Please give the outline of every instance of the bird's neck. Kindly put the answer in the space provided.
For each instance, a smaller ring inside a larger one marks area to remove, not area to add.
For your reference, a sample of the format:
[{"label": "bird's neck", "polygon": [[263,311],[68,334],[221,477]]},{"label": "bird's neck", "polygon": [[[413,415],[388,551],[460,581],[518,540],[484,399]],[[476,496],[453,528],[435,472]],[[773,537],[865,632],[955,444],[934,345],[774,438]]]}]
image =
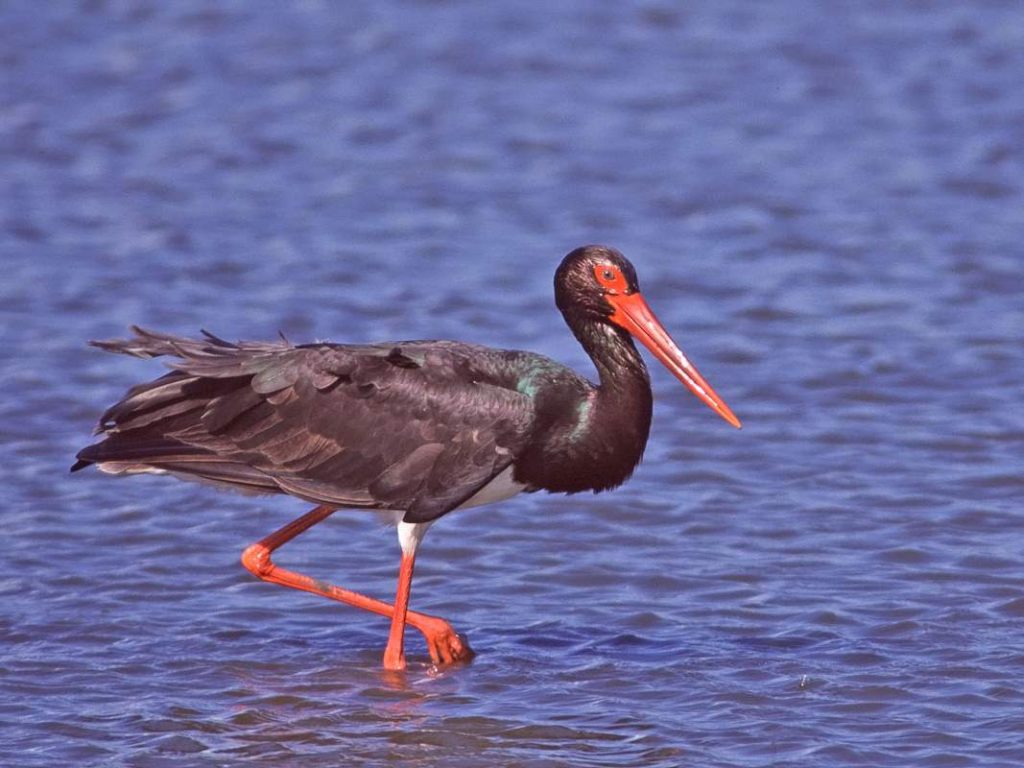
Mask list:
[{"label": "bird's neck", "polygon": [[594,395],[591,417],[587,426],[588,440],[599,451],[609,453],[616,470],[609,470],[609,480],[618,485],[628,477],[641,459],[648,437],[652,414],[653,400],[648,370],[631,337],[624,332],[607,325],[599,325],[589,336],[584,345],[598,372],[599,384]]},{"label": "bird's neck", "polygon": [[593,362],[599,376],[598,397],[607,398],[606,402],[611,402],[645,396],[647,401],[651,401],[650,381],[647,368],[632,339],[628,334],[612,326],[595,323],[592,328],[579,335],[581,343]]},{"label": "bird's neck", "polygon": [[649,432],[652,410],[652,397],[647,369],[632,341],[625,333],[603,323],[569,323],[573,331],[593,361],[599,375],[599,385],[574,396],[575,408],[564,402],[558,412],[564,423],[550,433],[559,436],[544,446],[542,463],[534,468],[538,473],[539,487],[556,492],[600,491],[616,487],[629,477],[641,459]]}]

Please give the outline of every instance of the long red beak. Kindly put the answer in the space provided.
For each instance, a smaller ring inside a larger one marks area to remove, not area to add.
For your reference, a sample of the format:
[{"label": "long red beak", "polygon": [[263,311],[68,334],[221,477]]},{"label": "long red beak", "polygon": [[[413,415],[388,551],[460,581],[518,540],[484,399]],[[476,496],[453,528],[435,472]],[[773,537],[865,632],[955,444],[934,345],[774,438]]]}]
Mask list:
[{"label": "long red beak", "polygon": [[628,331],[642,343],[683,383],[700,399],[734,427],[741,428],[741,423],[722,399],[705,380],[677,346],[639,293],[626,294],[610,294],[605,297],[616,310],[610,320]]}]

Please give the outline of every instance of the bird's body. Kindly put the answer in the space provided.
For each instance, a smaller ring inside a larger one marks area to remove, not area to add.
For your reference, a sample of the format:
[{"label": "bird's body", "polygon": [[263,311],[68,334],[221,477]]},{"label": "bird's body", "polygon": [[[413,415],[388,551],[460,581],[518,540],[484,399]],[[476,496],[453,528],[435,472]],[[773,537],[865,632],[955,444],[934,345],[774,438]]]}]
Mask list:
[{"label": "bird's body", "polygon": [[[112,473],[163,472],[253,493],[286,493],[318,504],[305,527],[281,529],[246,565],[261,578],[326,594],[269,562],[270,551],[341,507],[391,510],[399,517],[406,602],[414,552],[427,526],[451,510],[500,500],[520,491],[580,492],[612,489],[629,477],[642,456],[651,420],[652,398],[647,370],[626,330],[636,334],[654,350],[666,350],[677,376],[729,421],[739,423],[678,351],[640,299],[631,265],[614,250],[592,245],[566,256],[556,278],[556,298],[570,327],[593,358],[599,374],[598,386],[544,355],[448,341],[417,341],[364,345],[228,342],[208,334],[198,341],[136,329],[134,339],[97,343],[101,348],[142,357],[173,356],[172,372],[133,388],[102,416],[98,430],[105,440],[80,451],[74,470],[92,464]],[[385,666],[404,667],[398,613],[389,605],[364,606],[394,618]],[[409,621],[424,631],[436,662],[469,657],[468,645],[449,659],[431,638],[430,617],[409,613]]]},{"label": "bird's body", "polygon": [[639,461],[649,428],[651,403],[648,387],[636,387],[636,410],[623,409],[613,424],[591,417],[599,389],[571,370],[539,354],[446,341],[418,341],[365,345],[262,343],[233,344],[211,336],[196,341],[136,329],[136,337],[126,342],[100,342],[106,349],[147,357],[170,354],[179,358],[172,373],[136,387],[102,416],[100,430],[108,439],[82,451],[79,459],[113,473],[166,472],[244,491],[290,494],[313,502],[347,508],[403,510],[405,522],[429,522],[464,503],[508,467],[513,480],[525,490],[568,492],[605,489],[622,483]]}]

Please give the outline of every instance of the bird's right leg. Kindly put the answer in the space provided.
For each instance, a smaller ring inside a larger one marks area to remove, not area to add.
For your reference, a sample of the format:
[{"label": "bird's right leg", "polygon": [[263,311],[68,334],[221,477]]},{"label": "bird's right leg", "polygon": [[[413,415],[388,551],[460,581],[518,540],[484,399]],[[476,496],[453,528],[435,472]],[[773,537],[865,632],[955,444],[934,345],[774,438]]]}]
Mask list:
[{"label": "bird's right leg", "polygon": [[[247,548],[241,557],[243,566],[259,579],[284,586],[313,593],[391,618],[395,608],[390,604],[278,566],[270,559],[273,551],[334,513],[336,508],[319,506]],[[419,630],[425,637],[431,657],[435,664],[447,664],[470,659],[473,653],[468,644],[446,621],[434,616],[408,611],[406,615],[407,623]],[[391,662],[392,667],[400,669],[404,667],[404,660]]]}]

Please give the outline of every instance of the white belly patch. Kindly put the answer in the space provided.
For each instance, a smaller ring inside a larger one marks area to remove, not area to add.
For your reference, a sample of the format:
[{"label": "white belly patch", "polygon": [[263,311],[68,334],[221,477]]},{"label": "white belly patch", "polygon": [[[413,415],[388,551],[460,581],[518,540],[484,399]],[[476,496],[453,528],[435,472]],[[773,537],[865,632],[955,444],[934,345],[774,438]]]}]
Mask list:
[{"label": "white belly patch", "polygon": [[457,508],[460,509],[492,503],[508,499],[522,492],[526,486],[513,480],[513,467],[509,466],[465,502]]},{"label": "white belly patch", "polygon": [[[512,478],[513,471],[511,465],[495,477],[475,494],[456,509],[461,509],[483,505],[500,501],[513,497],[524,490],[526,485],[515,482]],[[407,523],[402,520],[404,512],[400,511],[393,511],[400,545],[405,554],[414,554],[427,530],[434,521],[422,523]]]}]

